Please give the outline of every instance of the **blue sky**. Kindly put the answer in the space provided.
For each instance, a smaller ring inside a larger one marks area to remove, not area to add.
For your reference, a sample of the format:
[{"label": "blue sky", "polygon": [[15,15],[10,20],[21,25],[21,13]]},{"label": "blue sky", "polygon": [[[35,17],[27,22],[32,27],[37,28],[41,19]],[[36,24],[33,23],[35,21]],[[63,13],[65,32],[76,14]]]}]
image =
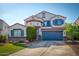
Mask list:
[{"label": "blue sky", "polygon": [[58,4],[54,3],[38,3],[40,4],[36,3],[30,3],[32,4],[26,3],[22,3],[16,4],[18,3],[13,4],[12,3],[8,4],[0,4],[0,19],[2,19],[7,23],[10,25],[11,25],[18,22],[19,23],[24,24],[24,19],[32,15],[34,15],[44,10],[55,14],[62,15],[66,17],[67,17],[67,18],[66,22],[71,23],[75,21],[79,16],[79,4],[75,3],[77,4],[71,4],[73,3],[69,4],[65,3],[66,4],[62,3],[64,4],[60,3],[61,4],[57,3]]}]

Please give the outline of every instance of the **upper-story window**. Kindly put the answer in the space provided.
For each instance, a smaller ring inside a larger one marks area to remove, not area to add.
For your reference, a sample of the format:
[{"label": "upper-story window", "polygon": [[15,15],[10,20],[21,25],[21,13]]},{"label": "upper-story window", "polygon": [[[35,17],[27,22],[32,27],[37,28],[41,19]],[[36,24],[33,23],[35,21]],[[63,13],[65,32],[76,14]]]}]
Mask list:
[{"label": "upper-story window", "polygon": [[45,13],[42,13],[42,18],[45,18]]},{"label": "upper-story window", "polygon": [[43,24],[43,26],[48,27],[52,26],[51,25],[51,22],[49,21],[44,21]]},{"label": "upper-story window", "polygon": [[64,20],[62,19],[55,19],[53,22],[54,25],[59,26],[64,24]]}]

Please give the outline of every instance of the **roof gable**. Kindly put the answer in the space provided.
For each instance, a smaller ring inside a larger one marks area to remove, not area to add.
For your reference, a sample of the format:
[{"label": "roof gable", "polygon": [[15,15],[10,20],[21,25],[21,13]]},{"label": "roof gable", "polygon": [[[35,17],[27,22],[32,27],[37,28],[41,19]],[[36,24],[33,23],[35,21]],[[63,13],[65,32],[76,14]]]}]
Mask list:
[{"label": "roof gable", "polygon": [[8,26],[9,26],[4,20],[0,19],[0,22],[4,23]]},{"label": "roof gable", "polygon": [[47,13],[53,15],[57,15],[46,11],[42,11],[37,14],[36,15],[44,13]]},{"label": "roof gable", "polygon": [[[63,19],[67,18],[61,15],[57,15],[46,11],[42,11],[40,12],[39,13],[29,17],[24,20],[25,21],[33,20],[32,17],[37,18],[36,20],[40,19],[39,20],[39,21],[42,20],[42,21],[46,20],[50,20],[55,17],[59,17],[58,16],[63,18]],[[43,18],[43,14],[45,13],[45,18]]]},{"label": "roof gable", "polygon": [[17,25],[25,27],[24,25],[19,23],[16,23],[12,25],[9,27],[17,26]]},{"label": "roof gable", "polygon": [[39,13],[34,16],[36,16],[40,18],[43,18],[43,14],[45,14],[45,16],[44,20],[47,19],[49,20],[50,18],[55,16],[55,14],[45,11],[41,11],[43,12],[39,12]]},{"label": "roof gable", "polygon": [[36,16],[42,18],[43,14],[44,13],[45,13],[45,17],[44,20],[51,20],[52,18],[59,17],[65,19],[66,19],[66,17],[61,15],[57,15],[46,11],[43,11],[35,15]]}]

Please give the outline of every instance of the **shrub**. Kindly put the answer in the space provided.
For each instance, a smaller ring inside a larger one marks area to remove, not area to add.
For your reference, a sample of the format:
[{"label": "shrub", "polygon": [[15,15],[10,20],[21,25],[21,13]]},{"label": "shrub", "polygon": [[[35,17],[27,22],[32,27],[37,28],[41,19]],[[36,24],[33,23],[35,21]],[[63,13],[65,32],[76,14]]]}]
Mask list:
[{"label": "shrub", "polygon": [[75,40],[79,40],[79,32],[73,32],[74,41]]},{"label": "shrub", "polygon": [[5,43],[7,38],[5,35],[0,35],[0,43]]},{"label": "shrub", "polygon": [[34,41],[36,38],[36,28],[34,27],[28,27],[26,31],[27,31],[27,37],[29,41]]},{"label": "shrub", "polygon": [[17,43],[24,43],[24,41],[20,41]]},{"label": "shrub", "polygon": [[13,43],[13,45],[24,47],[26,47],[26,44],[19,43],[17,42],[18,43]]},{"label": "shrub", "polygon": [[9,41],[9,43],[13,43],[13,41]]},{"label": "shrub", "polygon": [[66,24],[66,31],[67,37],[73,41],[75,40],[79,40],[79,26],[75,24],[71,25],[73,24]]}]

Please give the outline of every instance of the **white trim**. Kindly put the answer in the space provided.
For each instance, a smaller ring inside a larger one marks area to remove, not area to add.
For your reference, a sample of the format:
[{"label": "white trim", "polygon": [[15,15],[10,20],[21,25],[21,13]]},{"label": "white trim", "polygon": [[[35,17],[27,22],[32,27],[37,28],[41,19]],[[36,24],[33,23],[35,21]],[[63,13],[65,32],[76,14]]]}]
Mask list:
[{"label": "white trim", "polygon": [[[61,27],[65,26],[65,18],[59,17],[61,18],[54,17],[56,18],[52,18],[51,21],[52,28],[53,27]],[[55,19],[60,19],[64,20],[64,24],[59,26],[54,25],[53,22]]]},{"label": "white trim", "polygon": [[64,29],[63,34],[64,38],[66,35],[66,31]]}]

